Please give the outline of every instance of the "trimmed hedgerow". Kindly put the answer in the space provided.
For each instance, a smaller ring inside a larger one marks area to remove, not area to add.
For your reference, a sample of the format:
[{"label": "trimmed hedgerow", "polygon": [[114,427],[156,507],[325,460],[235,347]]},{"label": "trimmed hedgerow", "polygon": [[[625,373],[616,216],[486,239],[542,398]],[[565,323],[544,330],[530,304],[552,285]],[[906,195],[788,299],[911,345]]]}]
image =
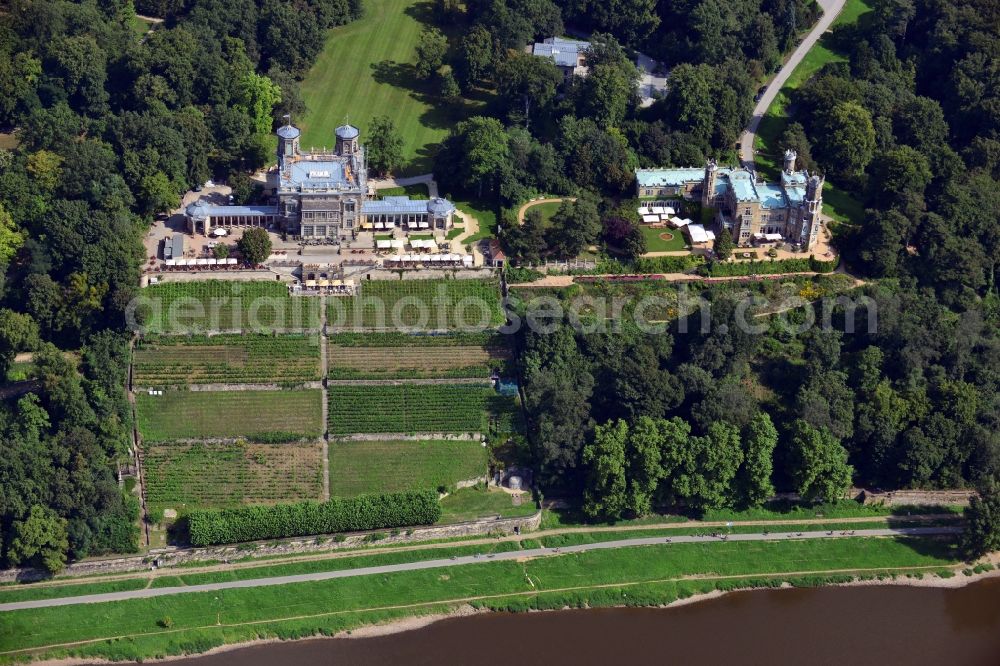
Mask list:
[{"label": "trimmed hedgerow", "polygon": [[189,538],[192,545],[201,546],[318,534],[391,528],[435,523],[441,514],[437,493],[431,490],[365,495],[352,498],[335,498],[321,503],[306,501],[300,503],[265,506],[250,506],[218,510],[195,510],[188,515]]}]

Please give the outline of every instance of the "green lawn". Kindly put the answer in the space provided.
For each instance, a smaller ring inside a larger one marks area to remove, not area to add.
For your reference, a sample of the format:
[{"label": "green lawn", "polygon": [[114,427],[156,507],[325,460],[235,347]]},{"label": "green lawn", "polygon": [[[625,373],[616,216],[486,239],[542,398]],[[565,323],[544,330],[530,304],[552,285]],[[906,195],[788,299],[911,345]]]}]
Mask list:
[{"label": "green lawn", "polygon": [[161,395],[152,396],[145,392],[136,393],[136,405],[139,431],[146,442],[159,442],[184,439],[244,437],[269,442],[288,441],[301,438],[318,438],[323,432],[321,421],[322,391],[312,390],[253,391],[222,391],[196,392],[167,390]]},{"label": "green lawn", "polygon": [[477,219],[479,224],[479,228],[477,232],[466,239],[466,243],[470,244],[485,238],[495,237],[497,233],[497,216],[493,205],[480,201],[463,201],[450,198],[459,210]]},{"label": "green lawn", "polygon": [[[647,252],[677,251],[686,249],[686,242],[680,229],[671,229],[660,227],[652,227],[645,225],[641,225],[640,228],[646,240],[647,248]],[[670,235],[669,240],[665,240],[661,235]]]},{"label": "green lawn", "polygon": [[[782,150],[778,142],[788,123],[787,108],[793,92],[827,64],[846,61],[846,57],[833,49],[829,32],[809,51],[790,76],[761,121],[755,146],[759,152],[754,159],[758,169],[771,179],[777,178],[780,168]],[[824,212],[839,221],[848,221],[859,223],[863,211],[859,202],[846,192],[827,181],[824,191]],[[856,23],[873,8],[864,0],[847,0],[844,8],[831,27],[831,32],[840,26]]]},{"label": "green lawn", "polygon": [[[582,605],[599,606],[667,603],[696,592],[793,581],[799,584],[820,584],[850,577],[832,572],[845,569],[886,570],[919,566],[929,573],[955,563],[948,543],[917,539],[857,539],[781,542],[717,542],[701,544],[676,544],[567,554],[524,562],[487,560],[479,564],[276,586],[176,595],[153,598],[7,612],[0,627],[2,650],[30,649],[89,639],[98,641],[71,650],[76,656],[120,660],[204,651],[217,645],[267,637],[299,638],[321,632],[330,634],[361,625],[419,613],[440,612],[472,596],[479,607],[520,610]],[[35,657],[66,654],[68,648],[58,648]],[[707,574],[702,580],[677,580],[684,576]],[[1,661],[11,661],[16,655],[0,652]],[[712,576],[742,577],[727,580]]]},{"label": "green lawn", "polygon": [[487,451],[479,441],[378,441],[333,441],[329,447],[330,496],[353,496],[363,494],[446,487],[457,482],[477,478],[487,474]]},{"label": "green lawn", "polygon": [[430,21],[430,3],[423,0],[367,0],[362,19],[330,30],[324,48],[302,84],[302,94],[308,110],[305,118],[294,121],[303,128],[302,146],[332,146],[335,128],[348,120],[362,130],[362,141],[373,117],[386,114],[393,120],[403,140],[403,155],[411,163],[402,171],[410,173],[425,173],[431,171],[432,157],[437,145],[456,122],[482,106],[482,101],[461,101],[457,106],[448,104],[439,99],[435,88],[418,80],[411,65],[422,28]]},{"label": "green lawn", "polygon": [[505,517],[528,516],[533,514],[538,510],[529,493],[522,495],[522,502],[520,506],[514,506],[511,495],[501,490],[487,490],[481,487],[472,487],[459,490],[450,494],[441,501],[442,516],[438,523],[450,523],[468,521],[487,516],[501,515]]},{"label": "green lawn", "polygon": [[140,18],[137,16],[133,16],[130,25],[137,40],[145,36],[150,31],[156,29],[157,23],[155,22]]},{"label": "green lawn", "polygon": [[429,199],[429,191],[427,185],[423,183],[414,184],[396,187],[380,189],[376,191],[376,195],[383,198],[390,196],[406,196],[416,200],[425,200]]}]

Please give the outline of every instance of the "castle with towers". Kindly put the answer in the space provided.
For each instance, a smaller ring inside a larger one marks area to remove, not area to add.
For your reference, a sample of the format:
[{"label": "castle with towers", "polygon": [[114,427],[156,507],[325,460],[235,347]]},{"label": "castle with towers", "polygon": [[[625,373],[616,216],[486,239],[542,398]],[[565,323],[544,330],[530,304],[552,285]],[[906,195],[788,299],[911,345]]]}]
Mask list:
[{"label": "castle with towers", "polygon": [[714,160],[709,160],[704,168],[636,169],[637,193],[640,198],[681,198],[700,201],[703,207],[715,209],[717,231],[728,228],[736,245],[745,247],[762,242],[782,241],[796,245],[806,251],[812,249],[818,239],[821,226],[823,177],[795,170],[796,152],[789,150],[785,153],[780,181],[768,183],[747,168],[720,167]]},{"label": "castle with towers", "polygon": [[427,200],[396,196],[375,199],[368,187],[364,148],[360,142],[360,129],[347,123],[335,129],[334,149],[300,149],[300,129],[288,122],[277,130],[277,166],[268,172],[267,192],[270,196],[269,206],[219,206],[200,201],[188,206],[186,215],[190,232],[208,235],[216,228],[259,227],[278,229],[303,239],[325,238],[352,239],[361,231],[393,231],[398,228],[405,234],[414,231],[443,234],[452,228],[455,208],[451,202],[438,198]]}]

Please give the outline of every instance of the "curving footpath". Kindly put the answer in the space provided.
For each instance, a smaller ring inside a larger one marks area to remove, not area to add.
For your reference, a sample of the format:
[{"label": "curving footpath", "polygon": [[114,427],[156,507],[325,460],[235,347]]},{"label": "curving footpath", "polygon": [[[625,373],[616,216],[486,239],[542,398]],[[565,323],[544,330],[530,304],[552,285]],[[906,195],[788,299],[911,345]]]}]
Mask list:
[{"label": "curving footpath", "polygon": [[[483,555],[477,555],[332,571],[176,587],[146,589],[7,603],[0,605],[0,612],[91,603],[99,603],[193,593],[281,585],[439,568],[552,556],[596,550],[670,544],[720,542],[723,537],[684,535],[686,536],[634,538],[553,548],[538,548]],[[725,541],[773,541],[843,538],[952,535],[962,532],[960,527],[908,527],[859,530],[849,533],[833,531],[733,534],[725,536]]]},{"label": "curving footpath", "polygon": [[754,145],[760,122],[791,74],[808,52],[830,27],[845,5],[846,0],[817,0],[824,12],[820,19],[795,50],[773,79],[769,82],[767,88],[753,110],[753,115],[740,141],[740,158],[744,165],[753,168],[754,158]]}]

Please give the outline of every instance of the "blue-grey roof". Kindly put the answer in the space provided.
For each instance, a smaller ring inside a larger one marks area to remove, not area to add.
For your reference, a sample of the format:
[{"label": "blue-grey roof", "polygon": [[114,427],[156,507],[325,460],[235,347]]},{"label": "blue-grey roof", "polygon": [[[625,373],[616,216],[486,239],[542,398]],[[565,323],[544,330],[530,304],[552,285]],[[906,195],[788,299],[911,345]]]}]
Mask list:
[{"label": "blue-grey roof", "polygon": [[346,124],[336,128],[335,133],[338,138],[345,139],[356,139],[360,134],[360,130],[357,128],[348,124]]},{"label": "blue-grey roof", "polygon": [[438,215],[445,215],[455,210],[454,205],[448,200],[439,198],[432,200],[413,200],[405,196],[389,196],[379,200],[363,201],[362,206],[362,212],[367,215],[372,214],[407,214],[432,213]]},{"label": "blue-grey roof", "polygon": [[210,206],[206,201],[199,200],[187,206],[185,210],[186,214],[190,217],[198,219],[203,219],[209,215],[209,210]]},{"label": "blue-grey roof", "polygon": [[779,184],[768,183],[756,186],[761,199],[761,205],[763,209],[773,210],[774,209],[787,208],[788,205],[783,188]]},{"label": "blue-grey roof", "polygon": [[678,186],[689,183],[704,181],[704,168],[689,167],[691,168],[657,169],[636,169],[636,176],[639,187],[655,187]]},{"label": "blue-grey roof", "polygon": [[207,217],[256,216],[278,215],[279,208],[275,206],[227,206],[213,205],[203,201],[199,201],[187,207],[186,212],[188,216],[199,219],[203,219]]},{"label": "blue-grey roof", "polygon": [[301,133],[299,129],[291,125],[286,125],[281,127],[277,130],[277,134],[280,138],[285,139],[293,139],[299,137]]},{"label": "blue-grey roof", "polygon": [[184,253],[184,236],[180,233],[176,233],[172,236],[171,243],[172,258],[182,257]]},{"label": "blue-grey roof", "polygon": [[330,189],[345,188],[349,186],[345,173],[343,161],[324,161],[300,160],[286,164],[286,168],[281,174],[282,186],[298,186],[304,189]]},{"label": "blue-grey roof", "polygon": [[729,174],[729,178],[736,200],[741,202],[758,201],[759,197],[756,190],[752,174],[746,171],[739,170]]},{"label": "blue-grey roof", "polygon": [[556,65],[567,67],[575,67],[578,62],[579,54],[588,51],[590,46],[588,42],[553,37],[547,39],[543,42],[534,44],[533,51],[534,56],[546,57],[552,59]]},{"label": "blue-grey roof", "polygon": [[428,204],[428,210],[433,214],[441,216],[455,212],[455,207],[449,200],[442,198],[434,198]]}]

